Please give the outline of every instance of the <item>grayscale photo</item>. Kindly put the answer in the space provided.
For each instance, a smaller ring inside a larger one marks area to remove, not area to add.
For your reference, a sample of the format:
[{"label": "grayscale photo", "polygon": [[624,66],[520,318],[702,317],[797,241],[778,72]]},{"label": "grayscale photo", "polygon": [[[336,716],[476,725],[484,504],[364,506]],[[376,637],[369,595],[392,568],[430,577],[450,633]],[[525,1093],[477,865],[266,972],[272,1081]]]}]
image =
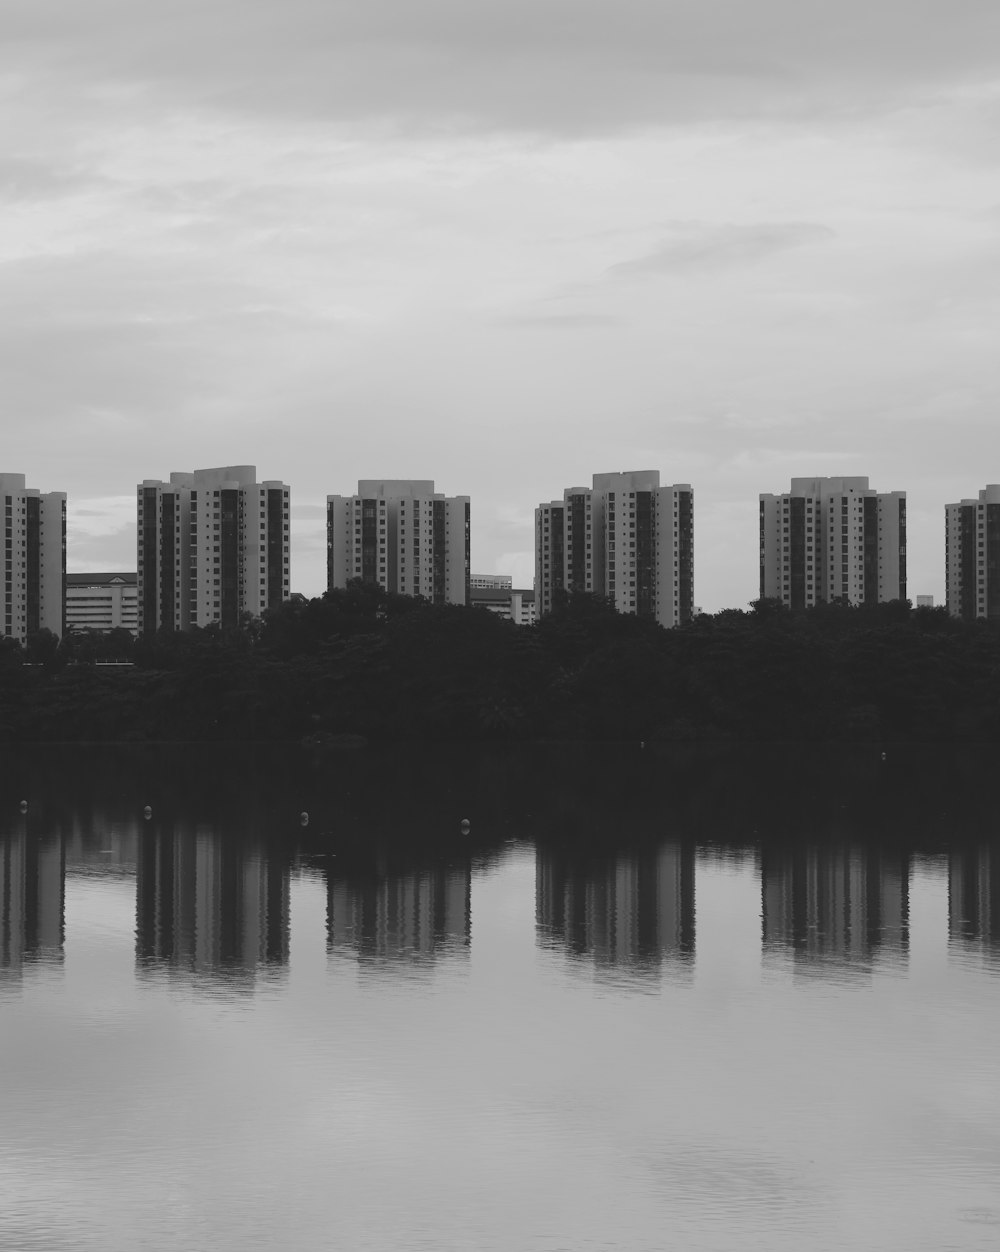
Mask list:
[{"label": "grayscale photo", "polygon": [[997,1252],[1000,1225],[1000,13],[982,0],[207,0],[0,0],[0,500],[4,556],[0,639],[0,1252]]}]

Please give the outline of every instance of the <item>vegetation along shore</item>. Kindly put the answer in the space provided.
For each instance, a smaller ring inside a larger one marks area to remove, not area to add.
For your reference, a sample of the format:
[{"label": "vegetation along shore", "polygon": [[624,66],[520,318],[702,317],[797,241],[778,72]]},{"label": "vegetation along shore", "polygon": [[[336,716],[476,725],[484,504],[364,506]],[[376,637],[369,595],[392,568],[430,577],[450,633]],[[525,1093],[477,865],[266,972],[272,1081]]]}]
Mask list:
[{"label": "vegetation along shore", "polygon": [[[833,602],[794,614],[771,600],[698,618],[670,631],[649,620],[617,613],[601,599],[570,595],[534,626],[518,627],[480,608],[441,606],[355,584],[314,599],[293,601],[229,633],[213,628],[141,638],[39,635],[24,649],[6,642],[0,652],[0,741],[260,740],[344,743],[427,740],[864,741],[994,741],[1000,738],[1000,632],[994,624],[958,621],[942,609],[912,608],[904,601],[860,609]],[[109,657],[129,664],[98,664]]]}]

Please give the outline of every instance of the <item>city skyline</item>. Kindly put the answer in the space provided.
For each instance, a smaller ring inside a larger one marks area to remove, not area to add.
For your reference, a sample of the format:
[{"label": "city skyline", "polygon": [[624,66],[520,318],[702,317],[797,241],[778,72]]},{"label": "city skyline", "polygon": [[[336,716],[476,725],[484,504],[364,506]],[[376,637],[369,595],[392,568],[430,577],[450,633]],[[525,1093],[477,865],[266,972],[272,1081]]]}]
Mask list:
[{"label": "city skyline", "polygon": [[[290,583],[291,488],[281,480],[256,481],[256,466],[242,465],[170,473],[170,480],[145,479],[139,484],[135,536],[140,619],[169,617],[176,628],[260,613],[301,590]],[[551,610],[555,593],[565,589],[612,596],[620,612],[652,613],[664,625],[676,625],[710,609],[694,604],[693,492],[690,483],[660,488],[660,470],[594,474],[591,487],[564,488],[563,498],[535,506],[533,589],[540,601],[529,617]],[[792,478],[789,493],[758,493],[759,597],[780,599],[793,610],[844,597],[853,604],[907,600],[916,607],[934,607],[935,595],[912,591],[907,582],[907,492],[871,489],[868,476]],[[327,589],[344,588],[353,577],[442,603],[472,603],[470,587],[512,589],[512,575],[496,571],[471,572],[471,497],[436,493],[434,480],[360,479],[355,496],[327,495]],[[4,473],[8,520],[8,620],[3,632],[22,641],[41,624],[61,635],[62,627],[136,625],[136,573],[67,570],[67,493],[26,487],[24,474]],[[945,504],[945,606],[954,617],[995,617],[999,484],[987,484],[975,497]],[[616,487],[634,513],[623,515],[622,543],[636,548],[615,593],[615,562],[614,521]],[[168,589],[161,573],[146,582],[151,600],[143,609],[144,549],[172,571]],[[232,488],[230,535],[218,507],[221,488]],[[639,496],[648,502],[665,497],[643,523]],[[194,510],[199,484],[205,497],[200,528]],[[128,589],[112,585],[130,581],[133,599],[126,609],[120,602]],[[673,600],[659,603],[673,574]],[[220,592],[231,583],[228,610]],[[54,508],[48,528],[38,524]]]},{"label": "city skyline", "polygon": [[711,612],[756,598],[756,494],[797,474],[869,477],[907,489],[911,590],[944,601],[944,542],[939,506],[998,476],[1000,377],[995,341],[1000,175],[994,159],[997,33],[992,7],[972,0],[872,7],[853,0],[826,11],[775,0],[697,6],[580,0],[569,36],[562,7],[461,5],[253,0],[163,9],[59,0],[15,9],[0,56],[6,86],[0,177],[5,222],[0,332],[9,431],[5,458],[40,486],[68,492],[71,572],[130,567],[131,484],[159,465],[255,462],[296,487],[293,569],[305,595],[325,586],[325,497],[330,485],[376,475],[435,479],[443,493],[470,492],[477,508],[473,566],[530,581],[534,508],[558,483],[586,481],[593,467],[663,466],[699,491],[699,603]]},{"label": "city skyline", "polygon": [[[717,494],[707,485],[698,489],[699,532],[695,599],[706,613],[728,608],[744,608],[759,596],[757,551],[759,534],[758,505],[760,491],[739,503],[739,530],[722,539],[705,539],[713,534],[713,497]],[[60,488],[67,497],[67,574],[88,573],[95,569],[135,569],[134,494],[114,498],[115,533],[94,536],[92,526],[94,497],[86,494],[75,500],[70,492]],[[942,517],[945,496],[914,505],[913,493],[906,487],[909,553],[908,594],[915,604],[918,595],[931,595],[938,606],[946,602],[946,529]],[[291,509],[291,546],[292,590],[313,597],[326,591],[326,560],[327,504],[299,503],[296,492]],[[511,575],[516,586],[531,587],[534,581],[535,529],[533,516],[528,532],[532,547],[512,561],[502,552],[497,558],[500,568],[476,557],[477,545],[490,551],[489,522],[473,526],[471,565],[481,570]],[[714,570],[704,566],[700,556],[702,545],[711,541],[717,562]],[[975,479],[971,483],[948,479],[957,483],[952,492],[957,499],[980,489]],[[731,551],[734,546],[750,565],[735,569]],[[131,520],[125,521],[126,503],[131,511]],[[31,470],[26,477],[37,479],[39,473]],[[578,477],[584,482],[590,475],[582,472]],[[862,477],[855,473],[837,477]],[[793,473],[799,467],[790,463]]]}]

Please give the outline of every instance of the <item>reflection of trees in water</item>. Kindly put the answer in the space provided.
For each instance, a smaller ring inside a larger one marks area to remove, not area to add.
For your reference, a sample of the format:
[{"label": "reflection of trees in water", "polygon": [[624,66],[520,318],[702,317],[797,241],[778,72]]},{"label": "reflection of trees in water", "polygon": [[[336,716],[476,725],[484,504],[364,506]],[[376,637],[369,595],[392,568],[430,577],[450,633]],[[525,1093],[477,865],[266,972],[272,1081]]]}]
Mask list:
[{"label": "reflection of trees in water", "polygon": [[242,841],[203,827],[178,824],[169,827],[157,824],[145,828],[140,836],[136,889],[136,958],[141,970],[179,971],[222,979],[235,988],[251,988],[259,971],[282,971],[289,960],[289,872],[287,860],[256,841]]},{"label": "reflection of trees in water", "polygon": [[299,841],[299,812],[309,812],[308,840],[327,833],[360,845],[397,841],[432,847],[453,837],[465,817],[481,850],[513,838],[561,838],[630,841],[639,838],[686,838],[731,846],[752,845],[774,836],[879,840],[941,844],[946,830],[991,828],[992,796],[983,779],[991,774],[992,753],[953,745],[943,750],[923,745],[889,746],[884,761],[882,745],[671,745],[638,743],[503,745],[410,743],[347,751],[305,750],[296,745],[237,744],[179,745],[71,745],[6,751],[0,786],[0,805],[29,799],[32,811],[75,833],[81,851],[102,839],[111,825],[134,823],[148,804],[156,817],[175,817]]},{"label": "reflection of trees in water", "polygon": [[[957,745],[801,744],[788,743],[690,752],[686,765],[676,760],[668,749],[664,754],[664,788],[681,828],[700,843],[755,845],[779,838],[798,845],[805,841],[839,840],[887,843],[907,848],[940,847],[959,821],[973,829],[989,820],[993,801],[982,781],[984,750]],[[662,749],[654,748],[658,760]]]},{"label": "reflection of trees in water", "polygon": [[868,964],[878,952],[901,958],[907,953],[909,938],[909,856],[888,850],[834,842],[793,847],[764,846],[761,859],[762,932],[765,949],[788,947],[802,961]]},{"label": "reflection of trees in water", "polygon": [[310,814],[307,843],[327,835],[356,847],[393,846],[423,848],[432,851],[456,839],[463,819],[470,822],[472,836],[481,849],[501,845],[505,840],[523,834],[523,812],[521,784],[524,775],[521,753],[506,751],[482,751],[470,746],[400,744],[344,753],[311,752],[305,807]]},{"label": "reflection of trees in water", "polygon": [[691,966],[695,948],[695,890],[693,846],[666,841],[620,854],[588,854],[539,846],[536,856],[536,931],[539,943],[547,947],[563,947],[573,956],[590,958],[599,968],[624,967],[636,972],[657,972],[665,961]]},{"label": "reflection of trees in water", "polygon": [[0,834],[0,983],[19,983],[26,963],[62,963],[64,942],[65,858],[64,842],[60,834],[35,831],[26,816],[17,815]]},{"label": "reflection of trees in water", "polygon": [[71,834],[77,854],[87,860],[93,848],[109,846],[103,841],[111,828],[134,836],[144,827],[143,810],[148,805],[154,817],[207,823],[214,829],[231,829],[256,835],[297,831],[301,800],[302,752],[298,749],[249,744],[174,745],[170,744],[82,745],[24,748],[7,759],[0,783],[0,804],[27,798],[32,815]]}]

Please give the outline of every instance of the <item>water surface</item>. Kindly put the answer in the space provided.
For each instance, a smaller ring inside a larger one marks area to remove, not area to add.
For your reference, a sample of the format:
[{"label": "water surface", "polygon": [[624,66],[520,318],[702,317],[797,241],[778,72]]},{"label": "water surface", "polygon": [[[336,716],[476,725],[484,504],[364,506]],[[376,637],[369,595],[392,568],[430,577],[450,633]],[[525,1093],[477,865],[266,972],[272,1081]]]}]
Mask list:
[{"label": "water surface", "polygon": [[297,751],[145,748],[7,752],[0,777],[0,1248],[37,1250],[472,1249],[838,1249],[995,1249],[1000,1241],[1000,849],[990,823],[990,753],[914,751],[884,762],[876,751],[658,754],[621,747],[522,750],[400,749],[311,758]]}]

